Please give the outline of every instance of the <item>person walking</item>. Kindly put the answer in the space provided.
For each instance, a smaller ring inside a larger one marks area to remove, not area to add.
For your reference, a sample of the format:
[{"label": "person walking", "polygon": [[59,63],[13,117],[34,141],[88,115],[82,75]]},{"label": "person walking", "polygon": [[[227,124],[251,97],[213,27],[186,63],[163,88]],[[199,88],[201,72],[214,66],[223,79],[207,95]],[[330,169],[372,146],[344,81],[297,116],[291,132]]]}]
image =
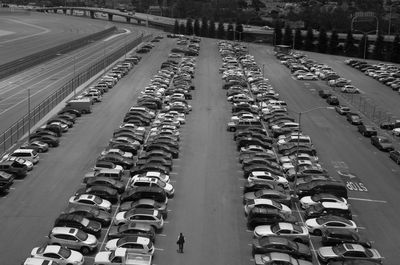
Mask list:
[{"label": "person walking", "polygon": [[179,234],[177,242],[178,246],[178,252],[183,253],[183,248],[185,241],[184,235],[181,232],[180,235]]}]

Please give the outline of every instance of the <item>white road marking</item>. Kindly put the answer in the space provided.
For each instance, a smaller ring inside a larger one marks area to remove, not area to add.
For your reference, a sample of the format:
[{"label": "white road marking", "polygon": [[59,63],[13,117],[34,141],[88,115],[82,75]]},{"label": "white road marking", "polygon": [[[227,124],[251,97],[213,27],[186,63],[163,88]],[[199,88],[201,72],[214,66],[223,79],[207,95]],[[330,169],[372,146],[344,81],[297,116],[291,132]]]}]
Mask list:
[{"label": "white road marking", "polygon": [[156,235],[166,237],[168,235],[164,234],[158,234]]},{"label": "white road marking", "polygon": [[383,203],[387,203],[387,201],[380,200],[366,199],[362,198],[348,197],[349,200],[354,200],[361,201],[372,202]]},{"label": "white road marking", "polygon": [[164,249],[158,248],[153,248],[156,250],[160,251],[164,251]]},{"label": "white road marking", "polygon": [[116,34],[109,37],[103,40],[105,42],[113,39],[119,36],[127,34],[131,32],[130,30],[124,28],[125,32],[123,33]]}]

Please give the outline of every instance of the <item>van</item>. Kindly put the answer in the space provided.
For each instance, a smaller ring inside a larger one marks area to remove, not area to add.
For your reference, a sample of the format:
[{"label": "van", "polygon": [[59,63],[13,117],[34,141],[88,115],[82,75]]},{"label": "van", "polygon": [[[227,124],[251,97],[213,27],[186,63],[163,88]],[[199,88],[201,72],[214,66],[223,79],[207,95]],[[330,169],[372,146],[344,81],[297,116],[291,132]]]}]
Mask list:
[{"label": "van", "polygon": [[82,113],[87,114],[92,112],[92,100],[89,98],[82,98],[80,99],[75,99],[68,101],[64,109],[68,110],[69,109],[74,109],[79,111]]},{"label": "van", "polygon": [[335,195],[339,197],[348,198],[347,189],[345,185],[343,183],[334,181],[326,181],[322,180],[320,181],[314,181],[309,183],[299,184],[297,188],[297,193],[299,197],[310,196],[311,196],[318,193],[329,193]]},{"label": "van", "polygon": [[26,259],[24,263],[21,264],[24,265],[58,265],[60,264],[54,261],[48,260],[47,260],[39,258],[30,257]]},{"label": "van", "polygon": [[122,179],[124,170],[113,168],[108,169],[104,168],[102,169],[96,170],[85,174],[83,182],[86,183],[87,183],[88,180],[94,177],[106,177],[114,179],[119,181]]},{"label": "van", "polygon": [[10,156],[15,157],[19,157],[27,160],[33,163],[33,164],[37,164],[39,161],[39,156],[37,152],[35,150],[31,149],[18,149],[14,151],[14,152],[10,154]]}]

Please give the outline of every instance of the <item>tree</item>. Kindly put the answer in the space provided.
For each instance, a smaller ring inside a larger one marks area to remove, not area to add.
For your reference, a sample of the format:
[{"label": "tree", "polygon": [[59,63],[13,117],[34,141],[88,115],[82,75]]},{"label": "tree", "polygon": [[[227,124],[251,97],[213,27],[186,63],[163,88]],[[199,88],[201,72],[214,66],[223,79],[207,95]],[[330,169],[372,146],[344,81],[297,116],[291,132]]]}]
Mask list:
[{"label": "tree", "polygon": [[247,2],[244,0],[238,0],[238,8],[247,8],[248,6]]},{"label": "tree", "polygon": [[292,30],[289,24],[287,25],[286,25],[284,33],[283,43],[284,45],[288,45],[291,46],[293,42],[293,37]]},{"label": "tree", "polygon": [[205,37],[207,37],[208,33],[208,21],[205,16],[204,18],[203,16],[202,20],[200,34],[200,36]]},{"label": "tree", "polygon": [[179,28],[179,33],[181,34],[185,34],[186,32],[186,28],[184,23],[180,23]]},{"label": "tree", "polygon": [[321,28],[319,34],[318,47],[318,51],[321,53],[325,53],[327,52],[328,42],[327,34],[325,28]]},{"label": "tree", "polygon": [[209,25],[209,29],[208,36],[211,38],[215,38],[216,34],[216,32],[215,21],[213,20],[211,20]]},{"label": "tree", "polygon": [[344,48],[344,51],[346,55],[350,56],[354,55],[355,51],[354,39],[351,31],[349,30],[347,34],[346,40]]},{"label": "tree", "polygon": [[233,40],[234,38],[234,31],[233,24],[231,23],[229,23],[227,29],[227,39],[229,40]]},{"label": "tree", "polygon": [[237,35],[237,39],[240,41],[242,41],[243,37],[243,25],[240,23],[236,25],[235,30]]},{"label": "tree", "polygon": [[178,20],[175,20],[174,29],[174,31],[173,29],[174,34],[179,34],[180,29],[179,28],[179,24]]},{"label": "tree", "polygon": [[222,39],[226,38],[225,37],[225,30],[223,22],[220,21],[218,24],[217,37],[217,38]]},{"label": "tree", "polygon": [[196,36],[200,36],[200,29],[199,20],[197,19],[195,19],[194,24],[194,33]]},{"label": "tree", "polygon": [[193,22],[191,18],[189,18],[188,20],[187,18],[186,25],[186,34],[190,36],[193,35]]},{"label": "tree", "polygon": [[400,37],[398,33],[395,37],[393,42],[392,43],[391,51],[390,55],[390,59],[392,62],[399,63],[400,61]]},{"label": "tree", "polygon": [[276,21],[274,29],[274,39],[273,44],[276,45],[280,45],[282,42],[282,33],[281,26],[279,21]]},{"label": "tree", "polygon": [[381,33],[379,32],[378,31],[378,36],[374,44],[374,46],[373,55],[374,59],[379,60],[383,60],[384,58],[384,39]]},{"label": "tree", "polygon": [[359,43],[358,48],[358,57],[366,59],[367,58],[368,58],[368,50],[369,45],[368,40],[368,35],[366,34],[364,34]]},{"label": "tree", "polygon": [[303,38],[301,32],[301,31],[298,27],[295,32],[295,40],[294,49],[298,49],[298,50],[303,48]]},{"label": "tree", "polygon": [[332,54],[336,54],[338,50],[339,40],[338,35],[336,31],[332,31],[329,44],[329,52]]},{"label": "tree", "polygon": [[313,29],[310,27],[308,27],[308,28],[305,41],[305,50],[310,51],[312,51],[314,48],[314,43],[313,45],[314,39]]}]

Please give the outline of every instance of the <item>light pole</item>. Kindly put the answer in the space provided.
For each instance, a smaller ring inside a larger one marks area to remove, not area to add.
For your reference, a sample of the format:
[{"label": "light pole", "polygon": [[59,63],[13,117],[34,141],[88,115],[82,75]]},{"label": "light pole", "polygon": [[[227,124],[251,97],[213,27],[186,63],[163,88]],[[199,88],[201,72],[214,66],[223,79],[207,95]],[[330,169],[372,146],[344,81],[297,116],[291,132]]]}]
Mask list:
[{"label": "light pole", "polygon": [[295,161],[295,169],[294,186],[293,191],[295,199],[296,197],[297,199],[297,186],[298,174],[298,170],[299,158],[298,160],[299,154],[299,148],[301,129],[301,118],[302,114],[305,114],[316,110],[323,109],[335,109],[332,107],[319,106],[321,107],[316,107],[311,109],[305,110],[307,111],[296,112],[294,112],[298,114],[298,121],[299,127],[298,125],[297,140],[296,152]]},{"label": "light pole", "polygon": [[[365,61],[366,57],[367,45],[368,34],[376,31],[377,30],[373,30],[365,32],[360,30],[354,30],[353,28],[353,31],[357,31],[363,33],[364,35],[364,47],[363,58]],[[378,31],[377,33],[377,38],[378,36]]]},{"label": "light pole", "polygon": [[262,64],[262,70],[263,78],[265,78],[265,71],[264,73],[265,68],[265,64]]},{"label": "light pole", "polygon": [[30,88],[26,89],[28,90],[28,141],[30,140],[30,136],[31,122],[31,118],[30,103]]},{"label": "light pole", "polygon": [[[73,57],[73,79],[75,82],[76,74],[76,69],[75,58],[75,54]],[[74,98],[76,95],[76,87],[74,84]]]}]

